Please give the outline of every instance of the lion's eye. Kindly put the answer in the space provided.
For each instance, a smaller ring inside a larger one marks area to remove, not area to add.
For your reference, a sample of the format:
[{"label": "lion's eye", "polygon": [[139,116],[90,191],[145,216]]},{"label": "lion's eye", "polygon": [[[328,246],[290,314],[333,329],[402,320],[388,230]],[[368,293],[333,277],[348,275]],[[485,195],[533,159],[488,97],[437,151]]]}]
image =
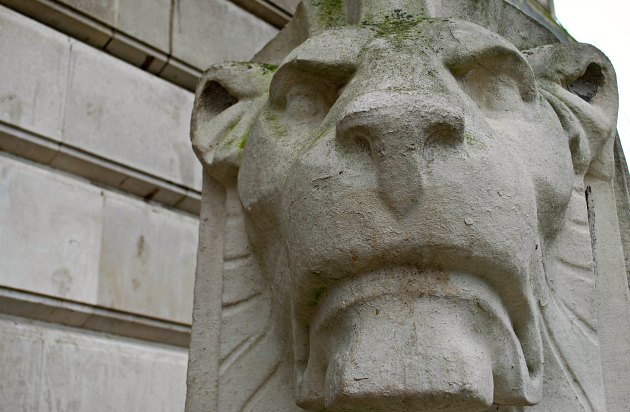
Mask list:
[{"label": "lion's eye", "polygon": [[325,81],[320,81],[314,84],[310,83],[299,83],[290,88],[287,92],[285,99],[285,114],[293,119],[309,123],[321,122],[328,112],[336,99],[336,87]]},{"label": "lion's eye", "polygon": [[469,60],[463,61],[451,68],[451,72],[457,81],[460,87],[477,105],[483,111],[492,116],[499,115],[504,112],[517,112],[521,110],[524,102],[534,101],[536,96],[535,80],[531,69],[521,56],[511,53],[501,54],[500,51],[476,57],[472,56]]},{"label": "lion's eye", "polygon": [[518,110],[522,102],[522,98],[518,80],[513,77],[501,73],[497,73],[485,67],[476,67],[457,77],[458,82],[462,90],[468,94],[471,98],[481,109],[494,112]]},{"label": "lion's eye", "polygon": [[284,115],[286,121],[293,123],[316,125],[322,122],[338,98],[340,83],[298,70],[284,70],[280,69],[272,81],[270,89],[270,102],[274,108]]}]

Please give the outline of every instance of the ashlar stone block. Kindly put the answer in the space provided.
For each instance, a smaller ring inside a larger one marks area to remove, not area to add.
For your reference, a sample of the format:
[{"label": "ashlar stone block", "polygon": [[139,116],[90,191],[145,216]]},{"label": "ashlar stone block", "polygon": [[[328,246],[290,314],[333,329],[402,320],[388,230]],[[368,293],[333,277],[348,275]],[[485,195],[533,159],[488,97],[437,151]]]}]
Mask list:
[{"label": "ashlar stone block", "polygon": [[92,152],[113,161],[125,164],[166,180],[195,189],[200,189],[200,167],[195,164],[194,157],[187,140],[193,97],[191,93],[116,59],[73,40],[67,106],[65,112],[64,143]]},{"label": "ashlar stone block", "polygon": [[100,189],[43,169],[34,167],[5,156],[0,157],[0,283],[5,286],[87,303],[97,303],[98,265],[101,246],[103,199]]},{"label": "ashlar stone block", "polygon": [[113,27],[116,25],[117,11],[119,0],[58,0],[62,3],[66,4],[71,7],[96,19]]},{"label": "ashlar stone block", "polygon": [[169,50],[170,23],[171,8],[175,2],[171,0],[118,0],[118,8],[117,29],[162,51],[168,54]]},{"label": "ashlar stone block", "polygon": [[6,155],[0,155],[0,285],[87,304],[95,305],[183,324],[191,324],[191,318],[198,220],[193,216],[94,186],[85,181],[15,159]]},{"label": "ashlar stone block", "polygon": [[113,29],[112,27],[84,13],[55,0],[31,0],[27,1],[19,0],[2,0],[1,4],[18,12],[23,15],[28,16],[42,23],[46,26],[54,28],[72,37],[95,47],[100,48],[104,47],[109,41],[113,35]]},{"label": "ashlar stone block", "polygon": [[0,62],[0,120],[44,135],[53,140],[61,140],[62,122],[66,92],[70,46],[67,38],[6,8],[0,8],[0,50],[3,56]]},{"label": "ashlar stone block", "polygon": [[191,324],[193,286],[194,282],[196,244],[198,227],[197,219],[187,215],[137,201],[133,201],[123,196],[108,192],[105,198],[103,221],[102,251],[100,256],[98,301],[100,305],[187,324]]},{"label": "ashlar stone block", "polygon": [[184,407],[186,362],[187,357],[184,349],[78,330],[14,317],[0,316],[0,382],[0,403],[3,411],[54,412],[75,412],[148,411],[165,412],[182,411]]},{"label": "ashlar stone block", "polygon": [[[0,64],[3,75],[0,81],[0,120],[6,124],[0,145],[6,150],[100,182],[115,187],[120,187],[125,178],[118,173],[106,173],[100,164],[115,170],[119,164],[130,175],[134,169],[151,178],[186,189],[200,190],[201,169],[195,160],[187,140],[193,97],[192,93],[66,36],[37,22],[0,6],[3,35],[0,39],[0,48],[6,57]],[[82,159],[69,159],[66,152],[71,152]],[[31,134],[35,135],[38,143],[29,141]],[[36,148],[45,142],[46,150]],[[100,169],[96,177],[93,165]]]},{"label": "ashlar stone block", "polygon": [[248,60],[277,33],[277,29],[227,0],[179,0],[174,11],[172,34],[173,48],[172,52],[173,56],[190,64],[199,69],[203,70],[212,64],[227,60]]}]

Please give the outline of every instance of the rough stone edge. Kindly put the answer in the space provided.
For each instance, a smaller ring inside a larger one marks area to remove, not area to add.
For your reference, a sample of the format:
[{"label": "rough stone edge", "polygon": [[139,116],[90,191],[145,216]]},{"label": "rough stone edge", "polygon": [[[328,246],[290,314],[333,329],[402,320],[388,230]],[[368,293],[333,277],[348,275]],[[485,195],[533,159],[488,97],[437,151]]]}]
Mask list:
[{"label": "rough stone edge", "polygon": [[625,260],[625,265],[628,283],[630,284],[630,174],[627,163],[618,133],[615,140],[614,154],[615,164],[615,179],[614,184],[617,212],[619,220],[621,239]]},{"label": "rough stone edge", "polygon": [[598,329],[606,403],[609,411],[625,410],[630,402],[630,388],[627,384],[630,378],[630,294],[626,272],[624,253],[620,230],[621,228],[616,197],[616,181],[598,178],[587,174],[585,181],[587,205],[596,281],[598,316]]},{"label": "rough stone edge", "polygon": [[226,207],[226,188],[213,180],[204,171],[197,258],[197,266],[195,277],[192,320],[193,325],[204,325],[203,328],[193,326],[189,351],[187,377],[186,412],[201,412],[216,411],[218,407],[218,381],[220,340],[223,281],[223,258],[225,225],[227,212]]},{"label": "rough stone edge", "polygon": [[0,151],[55,168],[55,169],[85,178],[95,183],[99,184],[138,196],[148,201],[157,202],[164,206],[169,207],[197,216],[200,210],[201,194],[196,191],[148,174],[130,167],[65,144],[52,140],[40,135],[0,121]]},{"label": "rough stone edge", "polygon": [[76,302],[6,287],[0,287],[0,313],[25,318],[116,335],[185,348],[189,345],[191,328],[187,325],[157,319],[149,317]]},{"label": "rough stone edge", "polygon": [[515,6],[555,35],[561,42],[575,41],[571,35],[566,30],[558,21],[555,16],[555,10],[552,3],[551,10],[548,10],[546,7],[536,0],[504,0],[514,6]]}]

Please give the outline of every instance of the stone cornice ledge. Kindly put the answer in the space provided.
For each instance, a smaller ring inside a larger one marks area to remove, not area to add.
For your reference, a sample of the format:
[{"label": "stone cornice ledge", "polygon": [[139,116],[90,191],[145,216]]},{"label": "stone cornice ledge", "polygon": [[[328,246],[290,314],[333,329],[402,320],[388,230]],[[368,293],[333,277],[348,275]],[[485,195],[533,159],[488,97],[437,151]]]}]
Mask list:
[{"label": "stone cornice ledge", "polygon": [[0,121],[0,150],[78,176],[85,178],[95,183],[126,192],[157,203],[195,215],[199,215],[200,205],[200,193],[168,181],[69,145],[51,140],[35,133],[4,122]]},{"label": "stone cornice ledge", "polygon": [[190,91],[194,91],[198,80],[201,74],[200,70],[178,59],[166,52],[155,48],[73,8],[52,0],[0,0],[1,4],[98,49],[102,50],[118,58]]},{"label": "stone cornice ledge", "polygon": [[190,326],[186,325],[120,311],[98,306],[85,304],[0,286],[0,313],[25,318],[122,336],[147,341],[187,348],[190,340]]},{"label": "stone cornice ledge", "polygon": [[234,3],[246,10],[256,15],[276,27],[281,29],[291,19],[292,15],[291,11],[285,9],[267,0],[230,0]]}]

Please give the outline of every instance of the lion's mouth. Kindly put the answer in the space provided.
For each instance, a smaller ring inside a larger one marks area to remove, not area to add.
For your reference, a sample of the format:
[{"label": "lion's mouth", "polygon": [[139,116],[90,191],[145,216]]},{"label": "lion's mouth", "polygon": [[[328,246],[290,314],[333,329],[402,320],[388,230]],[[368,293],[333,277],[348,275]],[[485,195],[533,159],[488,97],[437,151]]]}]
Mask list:
[{"label": "lion's mouth", "polygon": [[420,269],[413,265],[381,269],[343,280],[327,290],[313,312],[303,340],[307,342],[302,367],[298,367],[298,398],[302,407],[329,410],[351,410],[368,407],[372,410],[400,410],[442,408],[446,410],[482,410],[492,404],[522,405],[536,403],[540,395],[540,381],[542,373],[542,345],[531,293],[514,284],[509,288],[508,282],[497,285],[479,276],[466,273]]}]

